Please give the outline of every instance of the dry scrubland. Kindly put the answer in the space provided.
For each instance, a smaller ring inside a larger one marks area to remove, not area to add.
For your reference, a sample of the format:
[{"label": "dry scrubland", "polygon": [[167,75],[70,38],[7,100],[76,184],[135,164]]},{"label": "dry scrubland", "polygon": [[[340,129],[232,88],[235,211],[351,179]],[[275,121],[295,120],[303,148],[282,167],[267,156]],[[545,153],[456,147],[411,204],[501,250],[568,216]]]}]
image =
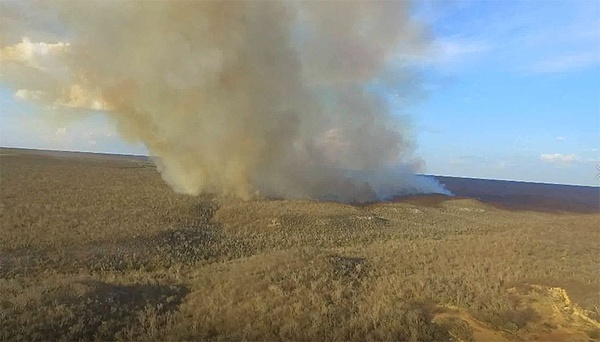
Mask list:
[{"label": "dry scrubland", "polygon": [[196,340],[439,340],[452,341],[494,340],[587,341],[600,339],[599,214],[550,213],[502,210],[473,200],[426,197],[397,202],[357,206],[325,202],[268,200],[245,202],[228,199],[176,195],[165,185],[150,162],[120,157],[52,155],[5,149],[0,154],[0,340]]}]

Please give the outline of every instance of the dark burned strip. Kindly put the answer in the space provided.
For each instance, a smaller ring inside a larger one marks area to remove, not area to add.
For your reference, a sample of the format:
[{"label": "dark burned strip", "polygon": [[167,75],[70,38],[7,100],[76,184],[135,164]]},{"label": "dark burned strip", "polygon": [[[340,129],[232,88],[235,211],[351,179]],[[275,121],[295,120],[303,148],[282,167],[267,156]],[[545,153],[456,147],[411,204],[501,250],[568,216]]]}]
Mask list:
[{"label": "dark burned strip", "polygon": [[198,204],[192,210],[193,220],[175,229],[148,236],[142,236],[115,242],[97,242],[70,249],[56,248],[38,249],[24,248],[0,252],[0,277],[4,278],[19,275],[33,274],[47,270],[69,273],[84,270],[95,272],[111,271],[142,270],[148,271],[163,267],[169,267],[175,264],[191,265],[201,262],[208,262],[238,258],[250,254],[250,249],[246,243],[238,239],[224,235],[219,224],[210,222],[217,208],[213,202]]},{"label": "dark burned strip", "polygon": [[72,340],[108,340],[123,339],[131,326],[137,324],[141,317],[148,317],[158,324],[162,324],[164,315],[176,311],[189,291],[185,286],[164,284],[119,284],[96,281],[85,281],[66,285],[60,285],[47,288],[43,296],[24,305],[8,301],[4,303],[0,321],[4,329],[0,329],[0,340]]}]

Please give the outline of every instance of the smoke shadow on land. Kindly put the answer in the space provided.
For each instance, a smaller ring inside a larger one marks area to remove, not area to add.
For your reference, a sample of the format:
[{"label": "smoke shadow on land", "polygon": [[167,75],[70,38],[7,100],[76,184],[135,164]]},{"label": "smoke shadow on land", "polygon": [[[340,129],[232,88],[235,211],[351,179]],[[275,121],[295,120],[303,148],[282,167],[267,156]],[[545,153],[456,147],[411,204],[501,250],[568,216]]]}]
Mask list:
[{"label": "smoke shadow on land", "polygon": [[435,177],[422,175],[413,174],[409,169],[399,166],[381,170],[335,170],[345,178],[349,186],[361,187],[368,190],[368,195],[355,198],[342,197],[332,193],[316,197],[320,200],[361,205],[364,204],[371,204],[379,202],[385,202],[394,201],[400,198],[419,195],[419,194],[453,196],[452,192],[446,189]]},{"label": "smoke shadow on land", "polygon": [[[25,333],[26,339],[33,340],[108,340],[123,339],[131,329],[139,326],[142,322],[140,317],[147,317],[154,320],[157,325],[165,322],[161,318],[166,314],[176,311],[186,295],[190,292],[188,288],[177,285],[134,284],[130,285],[116,284],[97,281],[84,281],[74,283],[69,286],[60,286],[48,291],[37,304],[40,315],[36,324],[29,324]],[[9,331],[19,332],[18,326],[24,323],[18,320],[23,317],[19,307],[15,306],[6,309],[8,313],[4,322]]]},{"label": "smoke shadow on land", "polygon": [[[596,187],[538,183],[513,181],[438,176],[434,176],[444,187],[458,198],[472,198],[491,205],[501,210],[527,211],[561,213],[559,212],[567,212],[591,214],[600,212],[600,188]],[[417,203],[439,205],[450,198],[437,195],[410,196],[408,200]]]}]

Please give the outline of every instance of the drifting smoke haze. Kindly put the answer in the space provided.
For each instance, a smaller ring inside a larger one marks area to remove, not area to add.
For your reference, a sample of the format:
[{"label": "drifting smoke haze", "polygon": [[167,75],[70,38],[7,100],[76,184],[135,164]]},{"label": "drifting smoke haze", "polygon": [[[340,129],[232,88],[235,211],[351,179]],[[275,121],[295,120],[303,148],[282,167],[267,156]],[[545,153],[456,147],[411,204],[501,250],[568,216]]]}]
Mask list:
[{"label": "drifting smoke haze", "polygon": [[411,193],[445,192],[436,181],[413,175],[421,161],[413,156],[414,145],[404,124],[390,115],[387,102],[367,87],[370,83],[394,75],[393,85],[401,89],[414,89],[416,81],[398,65],[399,56],[418,56],[425,48],[421,27],[411,19],[407,1],[339,2],[181,1],[165,2],[70,1],[66,2],[2,2],[2,79],[26,98],[58,111],[90,109],[103,110],[115,120],[119,134],[127,140],[143,142],[152,155],[165,181],[179,192],[194,195],[209,193],[232,195],[247,199],[256,195],[281,197],[330,198],[345,201],[365,201]]}]

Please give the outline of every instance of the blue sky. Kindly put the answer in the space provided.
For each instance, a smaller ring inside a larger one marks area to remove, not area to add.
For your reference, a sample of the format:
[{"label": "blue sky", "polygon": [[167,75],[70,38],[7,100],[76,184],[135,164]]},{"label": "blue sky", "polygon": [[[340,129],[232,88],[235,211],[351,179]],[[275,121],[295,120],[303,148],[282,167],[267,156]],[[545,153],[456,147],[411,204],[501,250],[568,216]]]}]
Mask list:
[{"label": "blue sky", "polygon": [[431,23],[435,54],[423,69],[427,98],[409,109],[418,133],[419,154],[427,163],[427,172],[433,174],[573,184],[598,185],[596,164],[600,164],[600,29],[600,1],[539,1],[517,2],[491,1],[421,2],[418,7],[419,16]]},{"label": "blue sky", "polygon": [[[426,161],[425,173],[430,174],[571,184],[598,185],[596,165],[600,163],[600,1],[426,1],[415,4],[416,17],[429,24],[432,45],[427,57],[417,65],[423,84],[423,99],[404,107],[392,108],[399,114],[409,114],[418,146],[416,153]],[[8,146],[141,154],[147,153],[142,144],[125,142],[120,139],[109,119],[99,112],[73,114],[69,116],[58,117],[17,98],[14,89],[0,81],[0,146]],[[47,115],[60,124],[48,125]]]}]

